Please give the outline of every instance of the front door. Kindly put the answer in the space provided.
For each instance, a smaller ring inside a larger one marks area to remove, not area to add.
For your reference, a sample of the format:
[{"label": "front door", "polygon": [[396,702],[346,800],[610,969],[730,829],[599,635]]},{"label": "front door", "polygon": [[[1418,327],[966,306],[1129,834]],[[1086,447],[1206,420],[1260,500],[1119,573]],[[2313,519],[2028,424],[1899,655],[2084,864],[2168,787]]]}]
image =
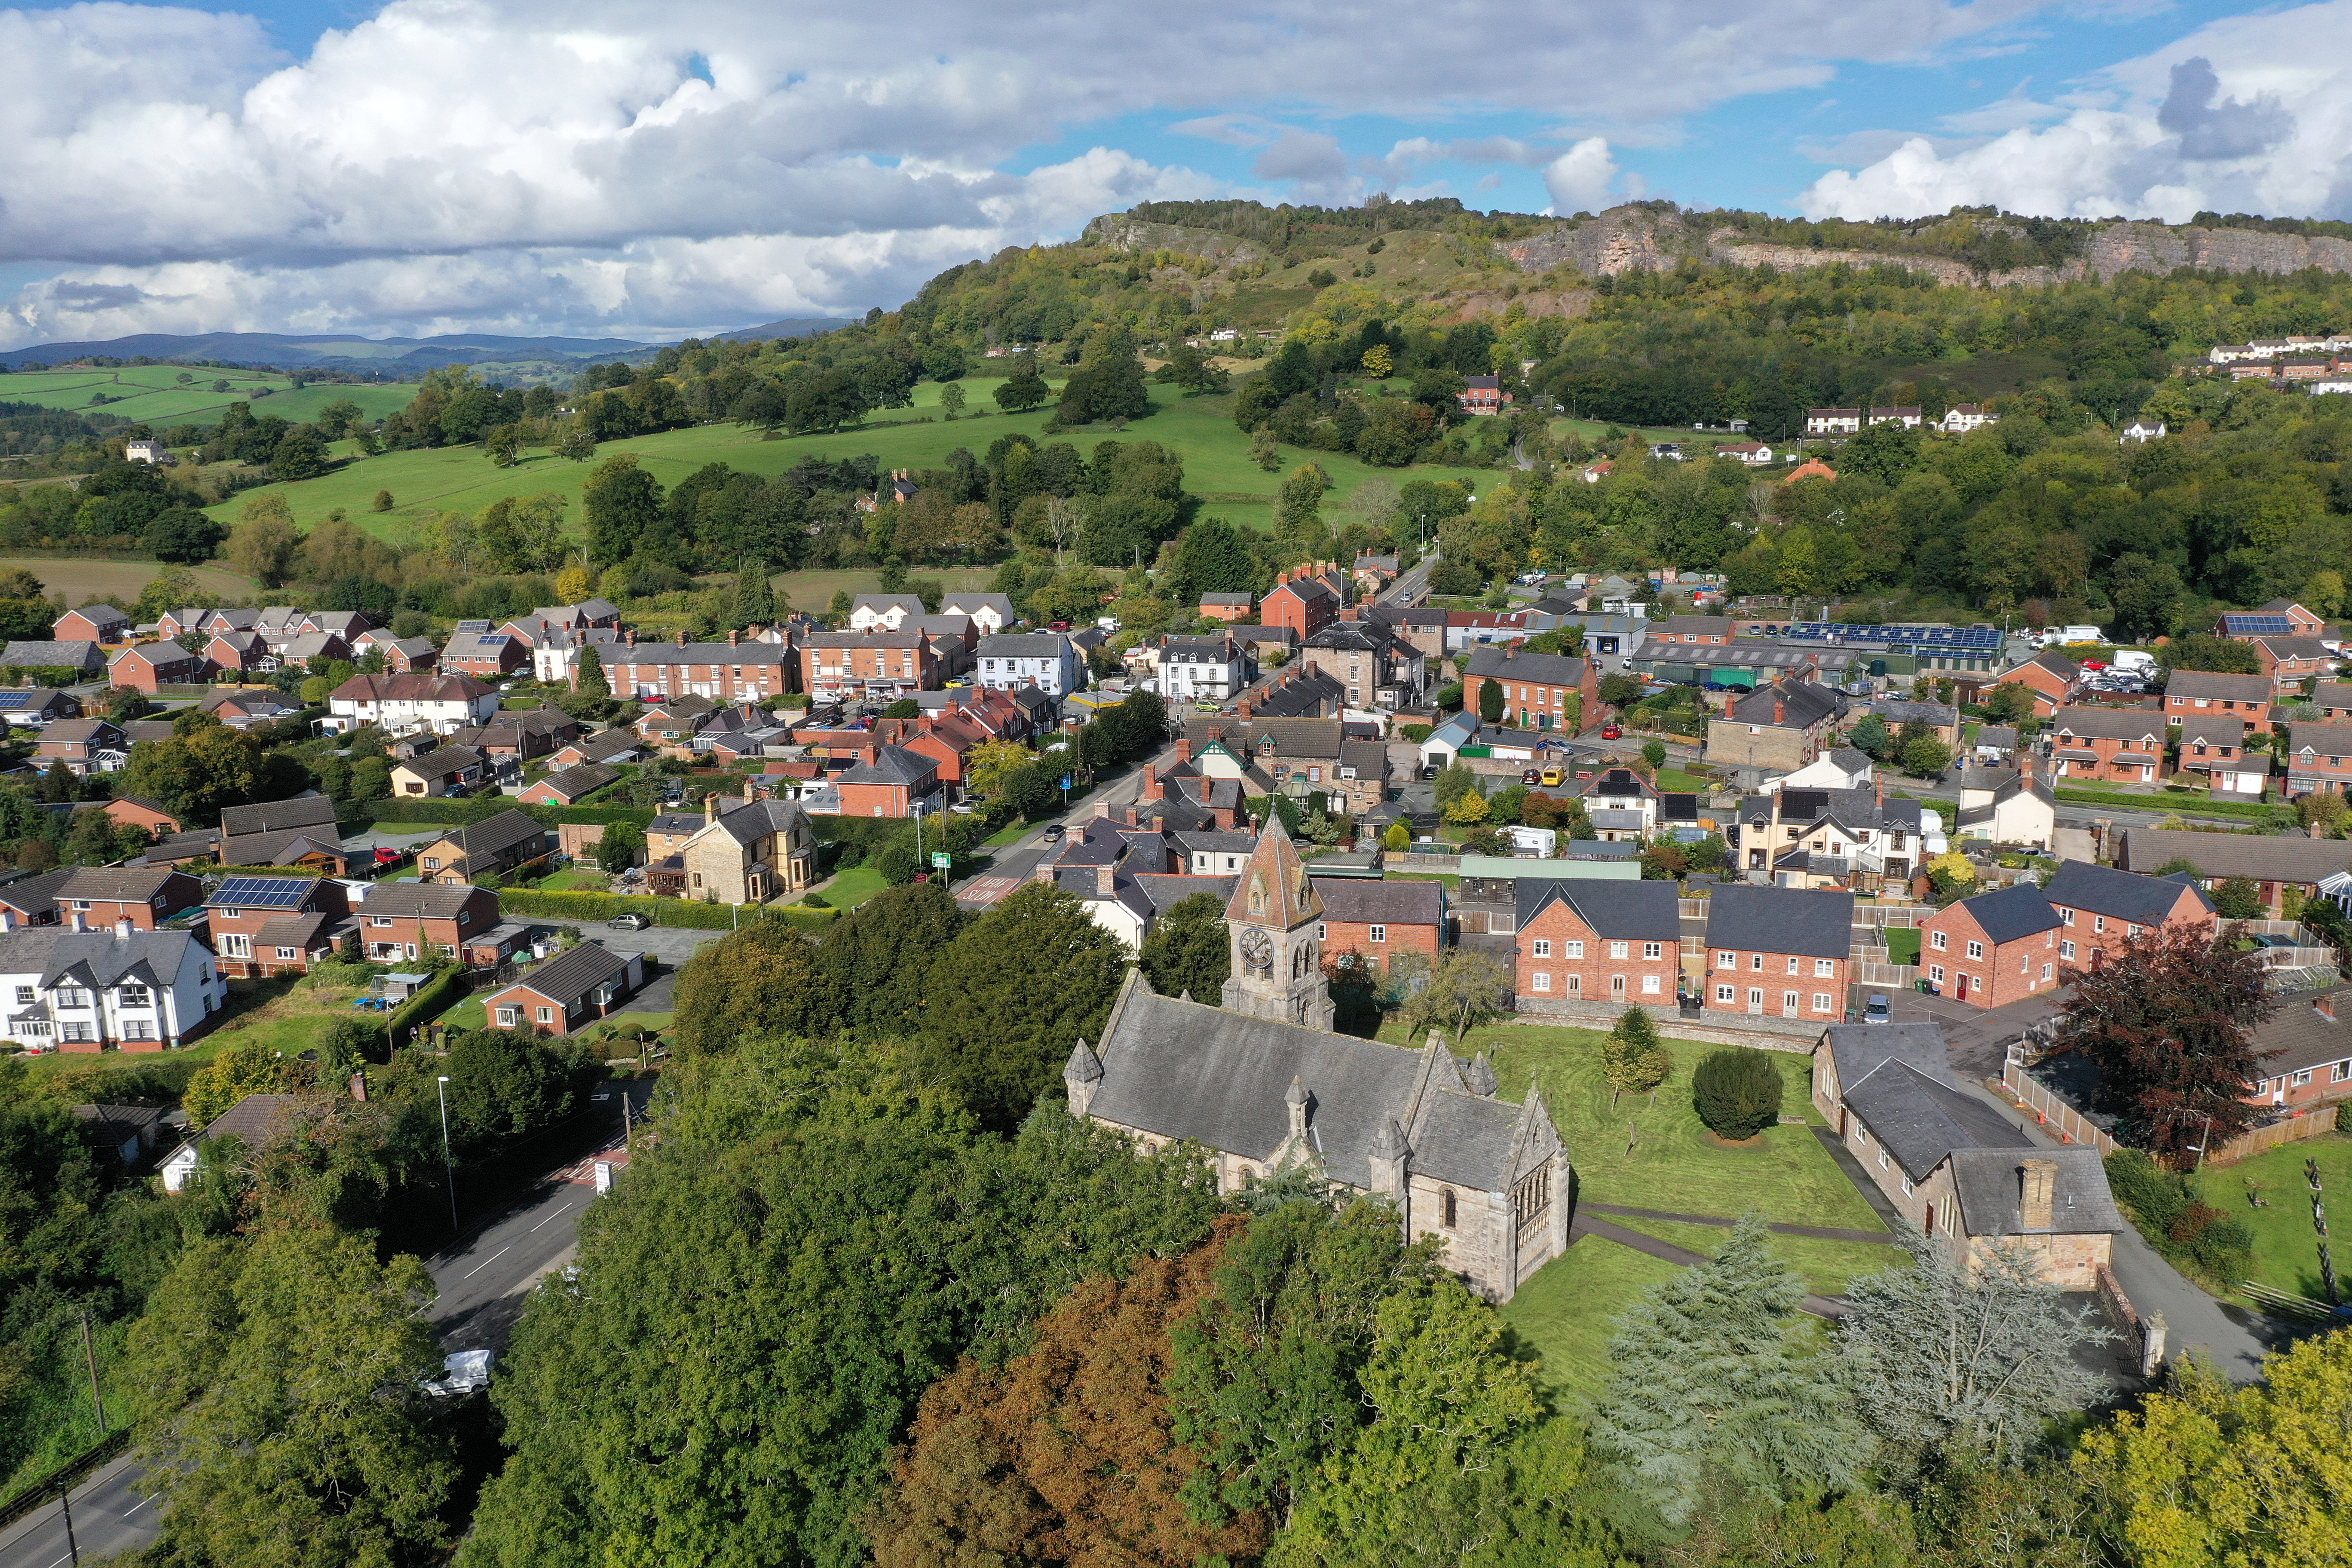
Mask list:
[{"label": "front door", "polygon": [[1759,988],[1749,988],[1747,994],[1747,1010],[1749,1014],[1761,1016],[1764,1011],[1764,992]]},{"label": "front door", "polygon": [[1793,991],[1783,991],[1783,1017],[1797,1017],[1801,1016],[1800,993]]},{"label": "front door", "polygon": [[1956,998],[1965,1000],[1969,994],[1969,977],[1965,973],[1956,975]]}]

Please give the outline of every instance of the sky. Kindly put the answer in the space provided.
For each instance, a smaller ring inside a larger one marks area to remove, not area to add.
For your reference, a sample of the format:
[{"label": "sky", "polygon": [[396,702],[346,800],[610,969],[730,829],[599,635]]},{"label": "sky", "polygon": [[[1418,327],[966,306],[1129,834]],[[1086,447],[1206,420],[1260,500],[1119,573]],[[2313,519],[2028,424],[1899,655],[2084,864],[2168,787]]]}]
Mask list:
[{"label": "sky", "polygon": [[1570,215],[1644,197],[1814,216],[1921,216],[1988,202],[2018,213],[2185,220],[2200,209],[2352,219],[2352,0],[2263,9],[2213,0],[1674,0],[1364,5],[1288,0],[1162,9],[1106,0],[1041,0],[1024,7],[919,0],[877,8],[736,1],[279,0],[205,7],[99,2],[1,10],[0,345],[219,330],[420,336],[458,331],[666,340],[770,321],[895,307],[943,268],[1015,246],[1070,239],[1091,216],[1148,200],[1220,196],[1351,205],[1370,194],[1454,196],[1475,207]]}]

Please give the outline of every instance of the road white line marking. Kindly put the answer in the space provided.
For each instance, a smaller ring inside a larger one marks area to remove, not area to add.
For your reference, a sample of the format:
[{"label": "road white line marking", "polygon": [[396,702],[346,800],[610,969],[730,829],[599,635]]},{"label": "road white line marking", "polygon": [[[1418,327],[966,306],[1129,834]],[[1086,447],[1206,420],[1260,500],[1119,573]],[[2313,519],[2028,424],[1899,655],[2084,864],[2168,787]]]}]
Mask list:
[{"label": "road white line marking", "polygon": [[148,1505],[153,1499],[146,1498],[123,1513],[122,1517],[127,1520],[141,1509]]},{"label": "road white line marking", "polygon": [[567,1213],[575,1205],[568,1204],[531,1227],[528,1234],[531,1234]]},{"label": "road white line marking", "polygon": [[509,1243],[509,1247],[503,1247],[478,1264],[466,1274],[462,1279],[470,1279],[511,1247]]}]

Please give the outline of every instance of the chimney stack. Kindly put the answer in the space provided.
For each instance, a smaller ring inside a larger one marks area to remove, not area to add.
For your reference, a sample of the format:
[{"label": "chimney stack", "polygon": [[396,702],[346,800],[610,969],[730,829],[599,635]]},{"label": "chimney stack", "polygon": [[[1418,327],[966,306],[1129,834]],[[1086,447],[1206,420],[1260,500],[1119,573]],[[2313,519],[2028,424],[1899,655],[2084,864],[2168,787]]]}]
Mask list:
[{"label": "chimney stack", "polygon": [[2336,1020],[2336,994],[2333,992],[2325,992],[2314,1000],[2314,1009],[2332,1023]]},{"label": "chimney stack", "polygon": [[688,642],[687,633],[682,626],[677,634],[677,646],[682,648],[687,646]]},{"label": "chimney stack", "polygon": [[1094,867],[1097,897],[1108,899],[1114,896],[1115,874],[1116,868],[1114,864],[1106,862]]},{"label": "chimney stack", "polygon": [[706,826],[717,821],[719,814],[718,796],[714,790],[704,797],[704,812]]},{"label": "chimney stack", "polygon": [[633,650],[636,644],[636,631],[633,628],[629,628],[626,634],[626,646]]},{"label": "chimney stack", "polygon": [[740,631],[731,628],[729,633],[729,644],[731,648],[740,646]]},{"label": "chimney stack", "polygon": [[1192,753],[1192,743],[1189,737],[1180,737],[1176,743],[1177,761],[1181,763],[1190,762]]},{"label": "chimney stack", "polygon": [[114,935],[118,941],[128,941],[135,929],[132,921],[128,917],[121,917],[115,921]]},{"label": "chimney stack", "polygon": [[2053,1228],[2054,1189],[2057,1168],[2054,1163],[2039,1159],[2028,1159],[2021,1163],[2021,1229],[2029,1232],[2047,1232]]},{"label": "chimney stack", "polygon": [[1156,764],[1146,763],[1141,798],[1147,800],[1157,800],[1162,797],[1161,786],[1157,777]]},{"label": "chimney stack", "polygon": [[1777,727],[1785,725],[1786,718],[1785,693],[1776,686],[1773,712],[1773,723]]}]

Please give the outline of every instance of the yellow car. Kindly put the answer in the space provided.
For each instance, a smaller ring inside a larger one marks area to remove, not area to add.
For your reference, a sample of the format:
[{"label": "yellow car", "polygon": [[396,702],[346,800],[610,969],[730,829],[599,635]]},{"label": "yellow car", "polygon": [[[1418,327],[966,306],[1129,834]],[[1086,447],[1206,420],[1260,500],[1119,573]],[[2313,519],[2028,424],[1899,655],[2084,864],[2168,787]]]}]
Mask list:
[{"label": "yellow car", "polygon": [[1545,768],[1542,776],[1542,784],[1548,787],[1556,787],[1563,784],[1565,777],[1564,770],[1557,765]]}]

